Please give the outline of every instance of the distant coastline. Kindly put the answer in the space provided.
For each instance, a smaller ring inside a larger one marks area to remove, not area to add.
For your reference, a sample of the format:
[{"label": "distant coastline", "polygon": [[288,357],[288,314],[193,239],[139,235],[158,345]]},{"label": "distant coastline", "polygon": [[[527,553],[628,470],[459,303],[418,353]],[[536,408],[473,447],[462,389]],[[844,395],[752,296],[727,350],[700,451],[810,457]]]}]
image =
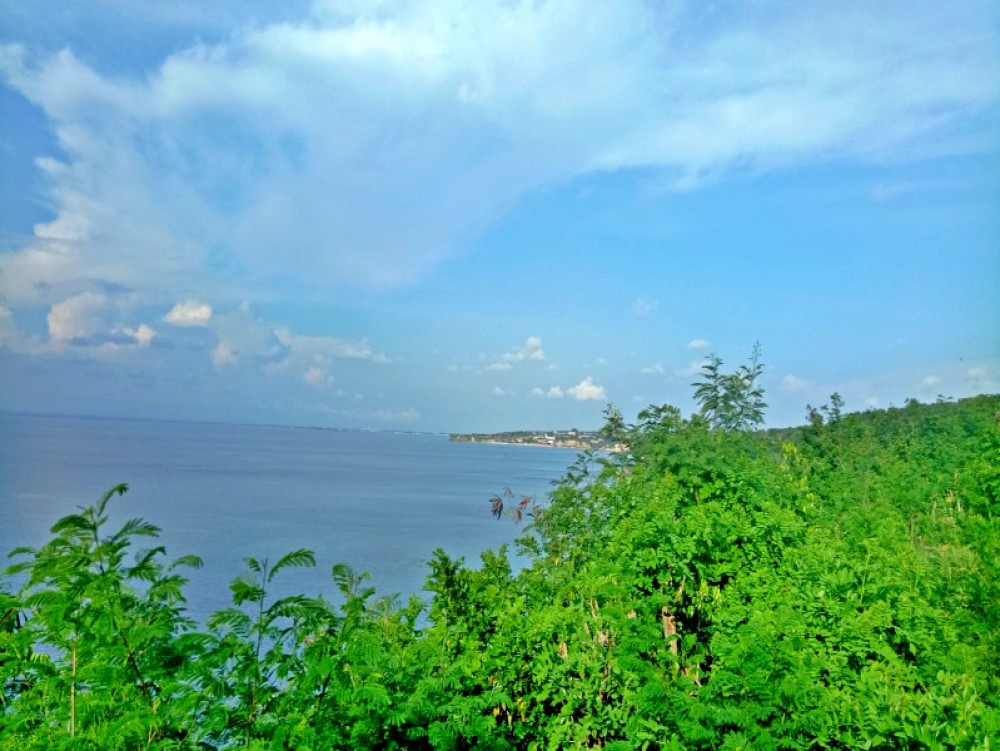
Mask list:
[{"label": "distant coastline", "polygon": [[449,433],[449,440],[460,442],[537,446],[586,450],[615,451],[618,447],[609,443],[603,435],[596,431],[583,431],[573,429],[556,431],[513,431],[494,433]]}]

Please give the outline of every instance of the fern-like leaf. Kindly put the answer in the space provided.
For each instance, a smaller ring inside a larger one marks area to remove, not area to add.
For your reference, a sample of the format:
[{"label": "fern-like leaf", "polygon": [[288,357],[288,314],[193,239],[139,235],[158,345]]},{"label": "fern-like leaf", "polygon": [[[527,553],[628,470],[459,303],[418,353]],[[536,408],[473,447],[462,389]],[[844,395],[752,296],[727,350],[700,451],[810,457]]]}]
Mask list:
[{"label": "fern-like leaf", "polygon": [[270,583],[273,579],[282,569],[290,567],[311,567],[315,566],[315,557],[313,551],[306,549],[298,549],[287,554],[280,559],[274,566],[269,573],[266,581]]}]

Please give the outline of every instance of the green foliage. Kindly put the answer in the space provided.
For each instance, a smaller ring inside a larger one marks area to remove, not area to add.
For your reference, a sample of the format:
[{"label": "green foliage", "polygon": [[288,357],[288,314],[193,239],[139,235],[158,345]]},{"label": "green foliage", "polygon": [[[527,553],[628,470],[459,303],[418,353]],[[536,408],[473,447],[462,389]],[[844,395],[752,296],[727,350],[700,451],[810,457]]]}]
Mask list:
[{"label": "green foliage", "polygon": [[767,405],[764,401],[764,391],[758,381],[763,372],[759,344],[754,347],[750,362],[741,366],[733,373],[724,373],[722,369],[723,361],[718,355],[712,354],[703,366],[700,380],[692,384],[695,388],[694,396],[700,407],[700,412],[711,428],[729,431],[749,430],[760,427],[764,420],[763,415]]},{"label": "green foliage", "polygon": [[[140,548],[158,529],[138,519],[107,532],[107,506],[125,487],[114,488],[91,507],[56,522],[51,543],[19,553],[0,589],[0,748],[177,749],[996,749],[1000,731],[1000,536],[996,527],[1000,485],[998,396],[846,415],[836,394],[799,429],[768,432],[738,430],[757,424],[753,414],[714,402],[689,421],[670,405],[647,408],[632,427],[609,408],[609,436],[628,450],[608,457],[585,452],[543,503],[518,506],[528,524],[518,545],[528,563],[516,574],[505,550],[486,552],[475,568],[439,549],[430,560],[429,605],[379,598],[365,576],[341,564],[332,569],[337,601],[274,594],[276,584],[315,562],[311,551],[295,550],[273,563],[252,557],[230,586],[232,604],[213,614],[200,631],[184,617],[182,566],[198,564],[192,557],[168,563],[160,547]],[[754,405],[757,359],[739,373]]]}]

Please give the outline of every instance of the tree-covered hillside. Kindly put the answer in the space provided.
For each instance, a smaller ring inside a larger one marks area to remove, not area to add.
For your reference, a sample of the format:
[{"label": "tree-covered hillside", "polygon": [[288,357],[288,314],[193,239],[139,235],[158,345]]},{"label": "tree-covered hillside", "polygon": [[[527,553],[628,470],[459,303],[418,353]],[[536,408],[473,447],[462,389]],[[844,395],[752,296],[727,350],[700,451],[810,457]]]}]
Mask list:
[{"label": "tree-covered hillside", "polygon": [[51,543],[19,554],[12,571],[28,582],[15,592],[9,577],[0,599],[0,749],[564,749],[987,749],[1000,747],[1000,534],[1000,396],[843,415],[840,400],[809,412],[809,424],[789,432],[753,432],[763,405],[752,368],[745,368],[741,409],[739,371],[702,395],[703,414],[687,419],[669,405],[644,410],[637,425],[626,425],[612,408],[605,432],[628,450],[608,456],[584,455],[546,499],[494,511],[523,517],[526,566],[515,574],[504,550],[487,553],[474,568],[437,550],[431,562],[431,603],[402,606],[378,597],[365,579],[341,565],[332,571],[342,596],[336,604],[305,597],[272,598],[272,582],[314,562],[310,551],[293,551],[277,562],[252,559],[231,585],[231,603],[199,628],[183,617],[183,567],[196,559],[171,561],[156,544],[156,529],[140,521],[107,530],[106,507],[124,487],[53,526]]}]

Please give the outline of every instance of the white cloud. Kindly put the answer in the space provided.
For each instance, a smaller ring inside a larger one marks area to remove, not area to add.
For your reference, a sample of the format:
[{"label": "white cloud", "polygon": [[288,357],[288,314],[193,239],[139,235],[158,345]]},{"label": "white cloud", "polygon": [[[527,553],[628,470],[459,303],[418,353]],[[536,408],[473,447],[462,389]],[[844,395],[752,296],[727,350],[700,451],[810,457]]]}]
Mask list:
[{"label": "white cloud", "polygon": [[654,375],[663,375],[666,371],[663,365],[659,363],[655,363],[655,364],[641,368],[640,372],[643,374]]},{"label": "white cloud", "polygon": [[921,380],[921,388],[925,390],[929,390],[934,388],[942,383],[942,379],[936,375],[930,375]]},{"label": "white cloud", "polygon": [[801,392],[807,389],[811,385],[809,381],[800,378],[792,374],[787,374],[782,378],[781,385],[783,390],[787,392],[794,393]]},{"label": "white cloud", "polygon": [[866,408],[871,409],[878,409],[880,402],[877,397],[872,396],[865,399],[864,403]]},{"label": "white cloud", "polygon": [[536,397],[554,399],[564,399],[565,393],[563,389],[557,385],[555,385],[547,389],[547,390],[540,387],[533,388],[531,394]]},{"label": "white cloud", "polygon": [[125,334],[133,338],[139,346],[149,346],[152,341],[156,336],[156,332],[147,324],[140,324],[137,328],[133,329],[129,328],[124,329]]},{"label": "white cloud", "polygon": [[281,343],[276,335],[274,326],[256,316],[248,302],[244,301],[236,308],[221,314],[213,315],[209,325],[218,340],[212,355],[212,359],[217,368],[233,365],[245,359],[273,365],[287,358],[288,348]]},{"label": "white cloud", "polygon": [[710,342],[704,339],[698,338],[694,338],[687,344],[687,348],[693,350],[704,350],[710,348]]},{"label": "white cloud", "polygon": [[[694,186],[734,169],[764,170],[844,159],[910,159],[990,142],[968,114],[987,111],[998,99],[998,79],[981,73],[999,67],[995,10],[989,2],[924,4],[851,2],[713,11],[699,4],[458,2],[435,0],[425,3],[384,3],[369,12],[315,3],[311,16],[244,29],[215,43],[197,43],[134,75],[115,65],[92,65],[67,50],[39,57],[11,44],[0,49],[0,75],[44,111],[59,142],[61,157],[39,156],[57,216],[36,228],[32,242],[3,256],[0,292],[9,305],[58,302],[80,280],[98,278],[129,286],[143,302],[173,303],[182,295],[252,297],[273,278],[304,295],[321,296],[337,285],[391,286],[411,282],[530,191],[600,171],[634,168],[656,169],[672,187]],[[967,124],[960,141],[947,130],[954,122]],[[636,311],[649,313],[652,303],[637,301]]]},{"label": "white cloud", "polygon": [[606,398],[604,387],[594,383],[592,377],[588,376],[575,386],[567,389],[567,393],[574,398],[581,401],[598,400],[605,400]]},{"label": "white cloud", "polygon": [[322,365],[313,365],[306,369],[302,376],[303,379],[308,385],[317,386],[327,385],[334,382],[334,378]]},{"label": "white cloud", "polygon": [[389,356],[372,348],[367,339],[352,341],[329,336],[299,334],[287,326],[272,323],[257,316],[248,302],[244,302],[232,310],[212,315],[207,327],[218,337],[211,356],[213,364],[220,369],[242,362],[259,366],[265,374],[272,376],[290,375],[312,385],[323,385],[334,382],[333,365],[337,360],[360,361],[377,365],[384,365],[393,362]]},{"label": "white cloud", "polygon": [[69,350],[92,357],[116,356],[131,351],[148,348],[156,337],[156,332],[149,324],[141,323],[136,326],[130,326],[123,322],[124,315],[128,312],[126,306],[114,295],[87,290],[53,304],[46,317],[48,332],[48,342],[18,335],[15,329],[10,344],[14,349],[27,354],[50,354]]},{"label": "white cloud", "polygon": [[357,360],[380,364],[389,364],[394,361],[387,354],[373,350],[368,340],[350,341],[328,336],[312,336],[297,334],[285,326],[275,326],[273,330],[275,338],[281,345],[297,355],[315,358]]},{"label": "white cloud", "polygon": [[212,362],[217,369],[221,369],[234,364],[238,361],[238,356],[232,345],[226,342],[220,342],[213,348],[211,356]]},{"label": "white cloud", "polygon": [[163,318],[164,321],[173,325],[183,327],[200,327],[207,326],[212,314],[212,309],[210,305],[191,300],[176,303]]},{"label": "white cloud", "polygon": [[18,331],[11,312],[8,308],[0,303],[0,346],[5,345],[9,345],[21,337]]},{"label": "white cloud", "polygon": [[995,388],[994,380],[987,367],[983,365],[974,366],[966,370],[964,376],[967,382],[975,389],[981,392],[990,391]]},{"label": "white cloud", "polygon": [[410,423],[415,422],[420,419],[421,413],[413,407],[401,410],[383,409],[374,412],[374,417],[384,422],[395,422]]},{"label": "white cloud", "polygon": [[108,300],[104,294],[87,291],[66,299],[52,306],[47,316],[48,331],[50,339],[60,342],[83,338],[108,330],[107,312]]},{"label": "white cloud", "polygon": [[546,360],[541,337],[537,336],[529,336],[523,345],[513,347],[498,358],[486,368],[492,370],[510,370],[514,364],[529,361],[540,362]]},{"label": "white cloud", "polygon": [[691,362],[685,367],[677,370],[675,373],[678,377],[687,378],[696,376],[700,374],[704,366],[708,361],[707,359],[703,358]]},{"label": "white cloud", "polygon": [[499,386],[495,386],[492,391],[493,396],[501,397],[509,395],[511,392]]}]

